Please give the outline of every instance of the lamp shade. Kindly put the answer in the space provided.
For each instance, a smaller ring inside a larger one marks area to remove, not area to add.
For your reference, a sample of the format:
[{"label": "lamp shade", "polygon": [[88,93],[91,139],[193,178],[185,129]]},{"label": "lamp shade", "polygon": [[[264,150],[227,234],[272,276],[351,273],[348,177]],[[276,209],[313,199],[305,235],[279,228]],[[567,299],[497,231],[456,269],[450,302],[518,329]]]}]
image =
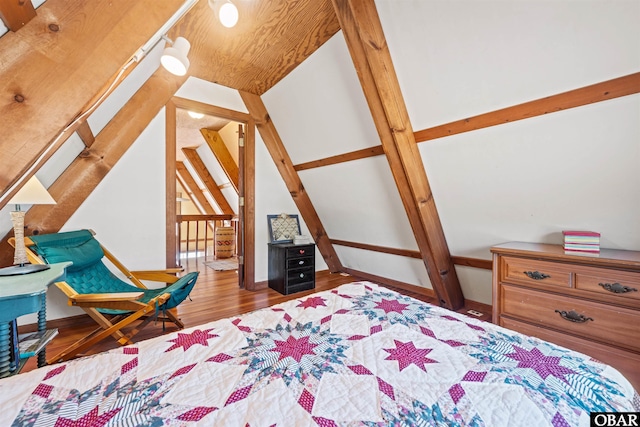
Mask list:
[{"label": "lamp shade", "polygon": [[236,6],[229,0],[209,0],[209,5],[223,26],[229,28],[233,27],[237,24],[239,16],[238,10]]},{"label": "lamp shade", "polygon": [[56,204],[55,201],[35,175],[34,174],[27,182],[8,202],[10,204],[23,205],[44,204]]},{"label": "lamp shade", "polygon": [[172,46],[165,48],[165,49],[161,58],[161,64],[170,72],[175,75],[181,76],[185,75],[189,67],[190,63],[187,57],[190,47],[189,41],[183,37],[178,37],[175,41]]}]

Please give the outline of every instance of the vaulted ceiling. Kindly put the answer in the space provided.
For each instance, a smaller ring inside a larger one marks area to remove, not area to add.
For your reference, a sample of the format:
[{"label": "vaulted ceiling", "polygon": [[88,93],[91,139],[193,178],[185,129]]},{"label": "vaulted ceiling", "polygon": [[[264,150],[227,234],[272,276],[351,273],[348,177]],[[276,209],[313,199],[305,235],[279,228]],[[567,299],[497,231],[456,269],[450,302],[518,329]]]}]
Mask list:
[{"label": "vaulted ceiling", "polygon": [[[39,156],[45,159],[76,130],[83,127],[89,133],[83,120],[75,121],[112,82],[118,83],[136,64],[132,64],[121,74],[122,68],[130,59],[181,6],[185,0],[144,0],[133,2],[126,0],[103,1],[61,0],[47,0],[30,16],[28,10],[32,2],[0,2],[0,16],[8,27],[15,27],[0,38],[0,74],[11,77],[0,81],[0,127],[12,130],[0,142],[3,155],[0,161],[0,195],[17,190],[11,187],[24,173],[33,174],[30,168]],[[260,95],[277,83],[340,29],[331,0],[289,0],[271,1],[235,0],[241,20],[231,29],[221,26],[206,0],[199,0],[166,35],[173,40],[180,35],[191,42],[189,75],[235,89]],[[162,78],[169,85],[181,84],[181,80],[165,73]],[[6,204],[5,196],[0,207]]]}]

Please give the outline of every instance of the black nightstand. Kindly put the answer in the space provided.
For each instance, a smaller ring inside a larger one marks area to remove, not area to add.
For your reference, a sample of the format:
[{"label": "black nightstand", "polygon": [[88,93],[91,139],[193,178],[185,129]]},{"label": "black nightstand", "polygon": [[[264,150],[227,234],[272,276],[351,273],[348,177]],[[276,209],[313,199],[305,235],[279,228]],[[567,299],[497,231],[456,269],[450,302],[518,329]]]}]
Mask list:
[{"label": "black nightstand", "polygon": [[284,243],[280,244],[269,244],[268,257],[268,281],[269,287],[285,295],[301,291],[315,288],[315,244],[301,244]]}]

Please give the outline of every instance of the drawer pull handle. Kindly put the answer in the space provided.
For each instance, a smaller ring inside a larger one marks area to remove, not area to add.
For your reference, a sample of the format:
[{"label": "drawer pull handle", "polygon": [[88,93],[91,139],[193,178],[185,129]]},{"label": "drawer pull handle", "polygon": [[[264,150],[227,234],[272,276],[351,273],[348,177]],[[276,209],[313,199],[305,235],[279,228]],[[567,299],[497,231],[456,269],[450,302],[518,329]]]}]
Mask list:
[{"label": "drawer pull handle", "polygon": [[639,291],[635,288],[632,288],[628,286],[622,285],[617,282],[612,284],[608,283],[600,283],[598,284],[604,288],[604,289],[613,293],[624,293],[631,292],[633,291],[635,292]]},{"label": "drawer pull handle", "polygon": [[304,254],[305,252],[305,250],[304,249],[300,249],[299,252],[300,254]]},{"label": "drawer pull handle", "polygon": [[525,274],[530,278],[536,280],[543,280],[552,276],[536,271],[530,272],[532,271],[524,271],[524,275]]},{"label": "drawer pull handle", "polygon": [[594,319],[589,317],[585,317],[584,315],[578,313],[574,310],[568,311],[570,312],[565,311],[555,310],[556,313],[559,313],[562,318],[569,321],[577,323],[584,323],[590,320],[593,321]]},{"label": "drawer pull handle", "polygon": [[305,278],[304,273],[300,273],[299,276],[300,278],[304,278],[304,276]]},{"label": "drawer pull handle", "polygon": [[300,260],[299,263],[299,265],[304,265],[305,261],[304,260]]}]

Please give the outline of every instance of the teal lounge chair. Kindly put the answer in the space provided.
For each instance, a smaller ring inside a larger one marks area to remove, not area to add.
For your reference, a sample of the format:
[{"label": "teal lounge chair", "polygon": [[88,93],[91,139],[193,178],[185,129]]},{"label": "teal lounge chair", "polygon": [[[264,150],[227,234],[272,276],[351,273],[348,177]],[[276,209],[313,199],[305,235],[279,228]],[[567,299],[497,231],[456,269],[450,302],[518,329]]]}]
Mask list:
[{"label": "teal lounge chair", "polygon": [[[94,233],[90,229],[33,236],[25,239],[29,259],[31,263],[54,263],[66,261],[74,262],[67,269],[65,281],[55,284],[67,295],[69,305],[81,307],[86,313],[98,323],[100,327],[47,361],[49,363],[56,363],[67,360],[86,351],[100,341],[111,335],[122,345],[132,344],[131,338],[150,322],[155,319],[174,322],[181,330],[185,325],[177,318],[175,308],[188,296],[195,284],[199,272],[192,272],[180,277],[174,276],[183,269],[171,269],[156,271],[129,271],[94,238]],[[132,284],[127,283],[116,276],[102,261],[105,257],[129,279]],[[148,289],[140,280],[164,282],[168,286],[157,289]],[[124,327],[129,327],[125,334]],[[142,321],[134,324],[136,320]]]}]

